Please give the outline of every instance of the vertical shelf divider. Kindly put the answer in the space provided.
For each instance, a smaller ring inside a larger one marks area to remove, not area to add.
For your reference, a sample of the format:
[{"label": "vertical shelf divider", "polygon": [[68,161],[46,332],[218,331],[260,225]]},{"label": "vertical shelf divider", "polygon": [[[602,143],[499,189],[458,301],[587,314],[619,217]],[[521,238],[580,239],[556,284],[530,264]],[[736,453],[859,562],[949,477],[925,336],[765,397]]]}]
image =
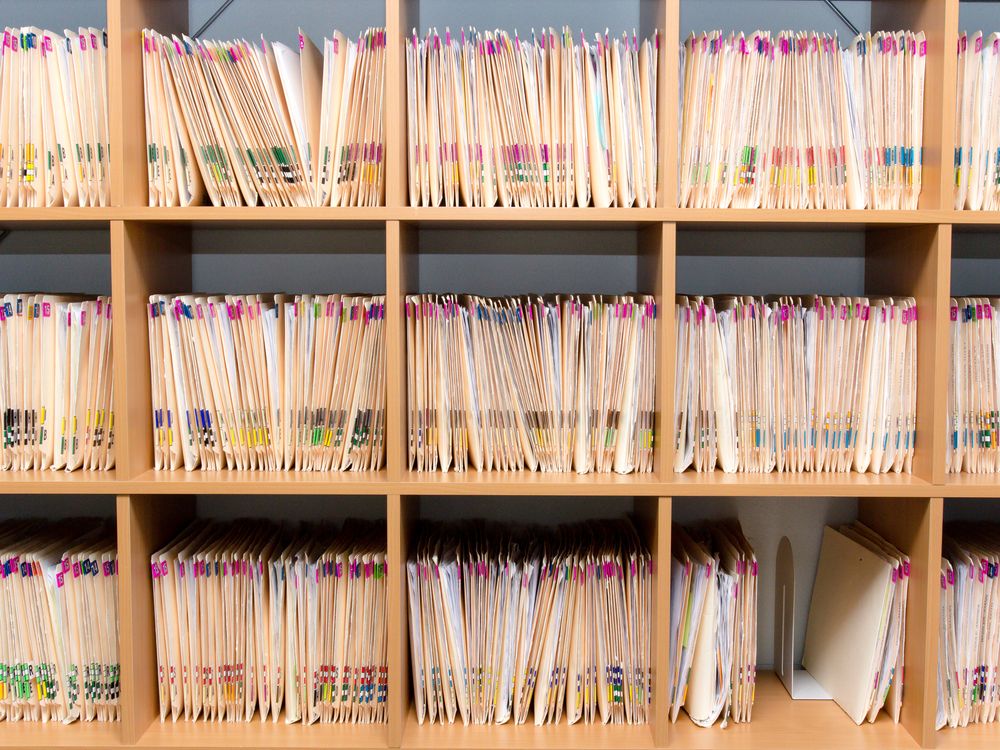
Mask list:
[{"label": "vertical shelf divider", "polygon": [[654,747],[663,748],[669,745],[669,674],[669,650],[670,642],[668,630],[658,624],[669,623],[670,594],[671,518],[672,499],[668,497],[638,497],[634,499],[635,511],[640,533],[652,555],[654,577],[651,618],[652,690],[652,700],[650,716],[650,730]]},{"label": "vertical shelf divider", "polygon": [[184,226],[170,226],[139,222],[111,221],[111,240],[112,291],[115,323],[113,327],[114,387],[116,407],[117,475],[125,480],[133,479],[152,466],[153,442],[151,427],[151,390],[149,369],[148,298],[151,293],[188,291],[191,282],[190,231]]},{"label": "vertical shelf divider", "polygon": [[405,296],[416,282],[416,270],[417,230],[413,225],[397,221],[389,221],[386,225],[386,321],[387,403],[387,473],[390,481],[402,481],[406,474],[408,457],[407,440],[406,339]]},{"label": "vertical shelf divider", "polygon": [[141,31],[145,28],[155,28],[163,33],[187,31],[188,25],[188,0],[107,0],[109,121],[111,154],[112,206],[145,206],[148,189]]},{"label": "vertical shelf divider", "polygon": [[659,482],[669,481],[672,477],[674,438],[672,432],[675,331],[674,327],[675,305],[676,244],[677,238],[676,223],[660,223],[639,229],[638,290],[655,295],[657,306],[657,363],[654,426],[654,462],[653,475]]},{"label": "vertical shelf divider", "polygon": [[117,523],[119,570],[119,598],[121,689],[123,745],[135,745],[157,715],[159,706],[153,604],[151,591],[150,554],[175,535],[194,515],[194,499],[187,497],[121,495],[117,497]]},{"label": "vertical shelf divider", "polygon": [[407,191],[407,117],[405,42],[406,36],[418,22],[417,0],[385,0],[386,35],[387,45],[385,92],[384,100],[388,103],[384,112],[386,131],[386,206],[396,208],[406,206],[408,202]]},{"label": "vertical shelf divider", "polygon": [[943,500],[939,498],[910,498],[890,501],[863,497],[859,502],[859,519],[909,556],[911,574],[907,598],[904,691],[901,720],[903,726],[921,747],[934,748],[936,740],[935,722],[937,692],[937,642],[939,607],[939,575],[942,544]]},{"label": "vertical shelf divider", "polygon": [[417,499],[398,495],[388,495],[387,500],[388,544],[387,548],[388,582],[388,661],[389,677],[388,746],[396,749],[401,745],[410,705],[409,635],[407,609],[406,561],[408,556],[408,546],[415,514],[412,508]]},{"label": "vertical shelf divider", "polygon": [[959,0],[871,0],[871,29],[876,30],[891,30],[908,29],[925,32],[928,45],[925,85],[924,111],[922,191],[919,200],[919,209],[947,209],[951,207],[953,173],[954,109],[956,98],[956,49],[958,29]]},{"label": "vertical shelf divider", "polygon": [[917,419],[913,469],[914,475],[934,484],[943,484],[944,468],[949,345],[948,330],[948,315],[951,239],[951,225],[925,225],[882,229],[869,229],[866,235],[865,289],[868,295],[913,295],[917,304]]}]

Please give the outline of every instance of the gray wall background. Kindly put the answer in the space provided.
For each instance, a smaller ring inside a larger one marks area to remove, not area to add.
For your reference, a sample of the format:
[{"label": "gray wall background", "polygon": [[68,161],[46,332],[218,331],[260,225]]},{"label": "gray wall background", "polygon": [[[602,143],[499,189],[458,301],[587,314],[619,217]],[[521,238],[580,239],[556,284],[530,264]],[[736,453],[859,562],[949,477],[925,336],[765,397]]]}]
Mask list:
[{"label": "gray wall background", "polygon": [[[498,231],[488,228],[420,231],[419,291],[467,291],[488,294],[571,291],[623,292],[637,288],[635,230]],[[194,230],[193,289],[200,291],[385,291],[382,230],[198,230]],[[689,293],[863,293],[864,238],[861,232],[683,231],[678,233],[677,290]],[[796,653],[799,658],[823,525],[844,523],[856,517],[856,502],[850,499],[676,498],[673,513],[679,522],[692,525],[709,518],[739,517],[760,558],[759,664],[772,665],[773,561],[779,537],[789,535],[796,555],[796,577],[801,583],[796,610]],[[0,246],[0,291],[43,290],[57,292],[110,293],[110,265],[106,230],[14,230]],[[512,0],[497,2],[458,0],[420,0],[419,28],[499,27],[527,34],[531,27],[571,25],[590,34],[612,23],[612,33],[638,27],[642,0]],[[262,31],[272,40],[293,44],[300,26],[316,41],[335,28],[352,35],[384,21],[384,5],[378,0],[296,0],[290,4],[267,0],[237,0],[205,34],[216,38],[257,37]],[[811,0],[683,0],[680,33],[703,30],[816,29],[848,37],[852,34],[822,3]],[[631,500],[618,498],[554,498],[542,504],[533,498],[507,498],[501,502],[449,497],[421,499],[422,517],[449,518],[472,515],[523,518],[547,523],[619,515],[630,510]],[[223,496],[197,499],[199,515],[226,518],[255,515],[307,520],[384,516],[382,498]],[[952,293],[1000,293],[1000,234],[955,232]],[[104,26],[104,0],[1,0],[4,24],[51,27]],[[4,515],[113,515],[114,499],[45,496],[5,504]],[[1000,30],[1000,3],[961,3],[961,28]],[[948,503],[946,517],[1000,517],[1000,504]],[[862,30],[869,25],[870,5],[866,0],[840,0],[840,8]],[[190,0],[189,31],[198,28],[221,0]]]}]

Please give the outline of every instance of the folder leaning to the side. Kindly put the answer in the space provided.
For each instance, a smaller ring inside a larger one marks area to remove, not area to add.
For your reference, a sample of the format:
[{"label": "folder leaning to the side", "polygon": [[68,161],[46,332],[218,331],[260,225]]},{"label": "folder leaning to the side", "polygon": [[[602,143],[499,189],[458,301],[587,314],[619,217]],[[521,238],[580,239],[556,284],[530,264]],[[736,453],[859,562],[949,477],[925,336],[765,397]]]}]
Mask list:
[{"label": "folder leaning to the side", "polygon": [[899,720],[903,689],[906,597],[910,568],[909,558],[863,524],[857,522],[837,529],[825,526],[818,568],[812,594],[802,661],[803,666],[857,724],[874,721],[883,706],[895,722]]}]

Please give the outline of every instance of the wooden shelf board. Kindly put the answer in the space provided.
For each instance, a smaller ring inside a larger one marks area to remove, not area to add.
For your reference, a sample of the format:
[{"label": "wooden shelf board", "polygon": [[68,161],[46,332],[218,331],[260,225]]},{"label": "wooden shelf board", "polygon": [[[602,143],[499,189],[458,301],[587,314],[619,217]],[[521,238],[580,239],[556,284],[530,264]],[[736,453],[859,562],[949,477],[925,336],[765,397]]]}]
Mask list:
[{"label": "wooden shelf board", "polygon": [[192,494],[338,494],[343,495],[388,494],[387,471],[369,472],[278,472],[256,471],[161,471],[149,470],[126,484],[129,492],[137,494],[173,493]]},{"label": "wooden shelf board", "polygon": [[549,750],[574,750],[578,748],[618,750],[644,749],[653,747],[651,727],[647,725],[607,725],[579,723],[571,726],[564,723],[538,727],[533,724],[516,725],[512,724],[480,726],[465,726],[458,721],[450,725],[418,723],[415,712],[411,711],[404,727],[402,747],[422,750],[509,749],[545,748]]},{"label": "wooden shelf board", "polygon": [[170,748],[206,748],[229,747],[252,748],[349,748],[353,749],[384,748],[387,744],[387,725],[314,724],[305,726],[301,723],[286,724],[282,716],[277,723],[270,720],[263,722],[257,716],[250,722],[165,721],[155,720],[140,738],[136,746]]},{"label": "wooden shelf board", "polygon": [[602,225],[609,229],[614,229],[646,223],[658,223],[666,220],[666,212],[662,209],[618,208],[591,208],[569,207],[552,208],[452,207],[403,207],[390,209],[393,217],[403,221],[436,226],[457,227],[490,223],[502,223],[507,226],[537,227],[550,225],[567,226],[585,226],[598,229]]},{"label": "wooden shelf board", "polygon": [[669,746],[681,750],[806,750],[849,750],[853,749],[912,750],[919,746],[901,725],[894,724],[883,711],[874,723],[857,726],[834,701],[793,701],[773,672],[760,672],[758,677],[751,723],[731,724],[724,730],[718,725],[708,728],[697,727],[682,711],[676,723],[671,725]]},{"label": "wooden shelf board", "polygon": [[993,723],[989,724],[975,724],[960,728],[945,728],[936,732],[936,747],[940,750],[995,750],[1000,744],[1000,723]]},{"label": "wooden shelf board", "polygon": [[334,225],[340,228],[378,227],[391,218],[388,209],[381,207],[336,208],[243,206],[236,207],[193,206],[184,208],[129,207],[117,209],[117,217],[129,221],[210,226],[214,228],[237,228],[249,223],[256,225],[284,225],[292,223],[297,227],[312,227]]},{"label": "wooden shelf board", "polygon": [[1000,498],[1000,474],[974,474],[961,473],[957,474],[946,474],[945,483],[942,489],[943,496],[950,497]]},{"label": "wooden shelf board", "polygon": [[756,228],[776,228],[785,225],[801,225],[811,228],[836,229],[862,229],[870,226],[934,224],[943,222],[943,212],[890,210],[882,211],[867,210],[783,209],[671,209],[665,221],[676,221],[683,228],[687,225],[718,225],[721,229],[733,224],[750,225]]},{"label": "wooden shelf board", "polygon": [[947,213],[946,219],[947,223],[951,223],[958,226],[961,229],[971,229],[980,228],[990,230],[995,230],[1000,228],[1000,211],[971,211],[963,210],[961,211],[951,211]]},{"label": "wooden shelf board", "polygon": [[758,474],[740,473],[728,474],[718,471],[707,473],[698,473],[690,470],[681,474],[674,473],[668,481],[668,494],[674,496],[699,495],[800,496],[825,496],[928,497],[936,492],[934,486],[916,476],[904,474],[814,473],[778,473]]},{"label": "wooden shelf board", "polygon": [[95,228],[107,228],[109,221],[116,217],[118,209],[107,207],[84,208],[80,207],[54,207],[50,208],[0,208],[0,227],[61,228],[83,224],[93,224]]},{"label": "wooden shelf board", "polygon": [[398,488],[399,494],[418,495],[422,494],[527,495],[535,494],[554,495],[653,495],[660,494],[660,486],[654,473],[642,474],[584,474],[522,471],[516,472],[484,471],[450,472],[405,472]]},{"label": "wooden shelf board", "polygon": [[116,479],[116,471],[53,471],[32,470],[28,471],[0,471],[0,494],[114,494],[120,491],[121,485]]},{"label": "wooden shelf board", "polygon": [[64,748],[87,747],[117,747],[121,745],[121,722],[87,722],[79,721],[69,724],[58,722],[50,722],[5,721],[0,723],[0,747],[59,747]]}]

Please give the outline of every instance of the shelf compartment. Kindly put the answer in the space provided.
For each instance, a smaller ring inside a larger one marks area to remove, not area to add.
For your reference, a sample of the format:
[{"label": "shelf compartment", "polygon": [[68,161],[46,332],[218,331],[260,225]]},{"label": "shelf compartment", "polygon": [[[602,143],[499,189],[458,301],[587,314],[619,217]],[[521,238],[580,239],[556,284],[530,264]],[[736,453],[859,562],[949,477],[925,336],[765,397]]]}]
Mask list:
[{"label": "shelf compartment", "polygon": [[992,750],[1000,744],[1000,724],[993,723],[989,724],[976,724],[961,728],[945,728],[938,731],[935,736],[937,750]]},{"label": "shelf compartment", "polygon": [[518,471],[420,472],[404,472],[399,488],[402,494],[468,494],[481,495],[504,494],[528,495],[541,493],[548,495],[649,495],[658,494],[661,488],[654,473],[611,474],[599,473],[579,474],[575,473]]},{"label": "shelf compartment", "polygon": [[936,490],[922,478],[906,474],[816,473],[737,473],[727,474],[718,470],[710,473],[689,472],[674,473],[666,479],[668,494],[699,496],[785,496],[798,497],[807,496],[902,497],[924,496]]},{"label": "shelf compartment", "polygon": [[285,724],[283,715],[277,723],[271,721],[261,722],[259,716],[250,722],[169,721],[161,722],[157,717],[139,739],[137,747],[168,748],[200,748],[223,747],[258,748],[341,748],[362,749],[386,747],[387,725],[315,724],[305,726],[301,723]]},{"label": "shelf compartment", "polygon": [[201,494],[300,494],[375,495],[384,494],[388,491],[387,473],[385,469],[375,472],[218,471],[162,471],[150,470],[142,473],[127,485],[131,492],[155,494],[168,493]]},{"label": "shelf compartment", "polygon": [[122,746],[120,722],[84,722],[80,721],[68,724],[52,721],[46,723],[21,721],[15,722],[5,721],[0,724],[0,747],[27,748],[31,747],[72,748],[109,748]]},{"label": "shelf compartment", "polygon": [[403,732],[402,747],[423,750],[455,750],[523,748],[544,748],[554,750],[573,750],[580,748],[615,750],[643,750],[653,747],[652,734],[649,725],[608,725],[579,723],[571,726],[564,723],[537,727],[533,724],[517,725],[510,723],[503,725],[465,726],[460,723],[450,724],[418,724],[415,712],[410,711]]},{"label": "shelf compartment", "polygon": [[670,747],[684,750],[772,750],[809,748],[813,750],[849,750],[853,748],[878,748],[882,750],[913,750],[920,747],[901,724],[894,724],[883,711],[874,723],[856,726],[837,704],[831,701],[792,700],[784,687],[772,671],[758,672],[752,721],[745,724],[731,724],[724,730],[717,727],[706,729],[697,726],[683,713],[670,728]]},{"label": "shelf compartment", "polygon": [[945,497],[954,498],[966,497],[987,499],[992,498],[1000,498],[1000,474],[976,474],[960,473],[945,475],[945,481],[940,490]]},{"label": "shelf compartment", "polygon": [[117,471],[113,469],[109,471],[51,471],[37,470],[0,472],[0,494],[64,494],[76,493],[99,494],[113,494],[120,491],[121,486],[117,479]]}]

